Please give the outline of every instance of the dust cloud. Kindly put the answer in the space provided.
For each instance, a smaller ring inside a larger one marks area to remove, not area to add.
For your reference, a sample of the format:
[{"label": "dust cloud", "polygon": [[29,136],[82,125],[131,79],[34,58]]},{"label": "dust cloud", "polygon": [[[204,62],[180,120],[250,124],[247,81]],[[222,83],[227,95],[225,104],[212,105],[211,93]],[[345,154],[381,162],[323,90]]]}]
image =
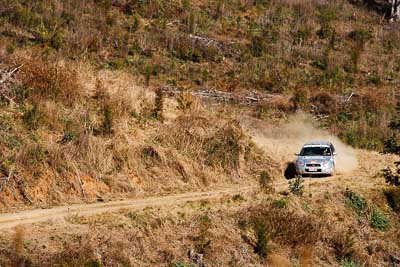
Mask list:
[{"label": "dust cloud", "polygon": [[327,131],[322,129],[319,129],[313,125],[314,119],[308,115],[303,113],[299,113],[289,117],[289,118],[284,124],[267,126],[261,122],[242,120],[242,126],[249,131],[253,141],[266,151],[272,157],[283,164],[292,161],[296,158],[294,154],[299,152],[303,144],[310,141],[328,141],[332,142],[336,149],[337,154],[336,159],[336,171],[339,173],[343,173],[353,171],[357,168],[358,164],[356,152],[354,149],[346,145],[338,138]]}]

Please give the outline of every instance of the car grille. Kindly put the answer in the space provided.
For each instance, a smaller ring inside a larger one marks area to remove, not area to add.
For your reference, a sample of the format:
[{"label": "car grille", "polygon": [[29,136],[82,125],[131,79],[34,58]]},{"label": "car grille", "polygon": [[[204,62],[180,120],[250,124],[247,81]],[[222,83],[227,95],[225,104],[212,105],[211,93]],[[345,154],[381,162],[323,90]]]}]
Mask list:
[{"label": "car grille", "polygon": [[320,164],[306,164],[307,167],[319,167],[322,165]]}]

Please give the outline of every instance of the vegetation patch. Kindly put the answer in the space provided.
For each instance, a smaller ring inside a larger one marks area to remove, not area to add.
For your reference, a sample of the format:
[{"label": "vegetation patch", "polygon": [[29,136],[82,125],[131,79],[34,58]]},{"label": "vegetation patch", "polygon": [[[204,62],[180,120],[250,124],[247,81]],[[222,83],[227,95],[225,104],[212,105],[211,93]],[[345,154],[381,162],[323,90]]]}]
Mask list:
[{"label": "vegetation patch", "polygon": [[379,209],[375,208],[374,208],[370,216],[370,226],[375,229],[382,231],[389,229],[390,225],[390,221],[385,214],[382,213]]}]

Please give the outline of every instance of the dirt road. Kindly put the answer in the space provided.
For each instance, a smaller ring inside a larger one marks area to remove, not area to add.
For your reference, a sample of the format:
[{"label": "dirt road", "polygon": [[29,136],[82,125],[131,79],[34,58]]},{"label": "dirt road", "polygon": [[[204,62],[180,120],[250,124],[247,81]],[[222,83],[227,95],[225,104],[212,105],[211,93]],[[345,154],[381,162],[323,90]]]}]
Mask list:
[{"label": "dirt road", "polygon": [[237,187],[215,189],[211,191],[186,193],[159,197],[151,197],[143,199],[134,199],[119,201],[115,201],[103,203],[81,204],[72,205],[57,207],[49,209],[38,209],[18,212],[16,213],[8,213],[0,214],[0,230],[14,227],[20,224],[29,224],[54,220],[60,220],[67,216],[72,215],[86,216],[101,213],[118,211],[122,209],[139,210],[149,207],[154,207],[161,206],[165,207],[183,204],[188,202],[215,199],[224,196],[232,196],[236,194],[242,194],[254,190],[255,186],[250,186],[240,187],[236,186]]},{"label": "dirt road", "polygon": [[[307,191],[319,192],[334,191],[336,187],[347,188],[367,189],[380,185],[384,185],[384,180],[376,176],[379,171],[396,160],[393,155],[384,155],[374,152],[350,149],[343,144],[337,139],[322,131],[316,129],[307,124],[302,123],[297,120],[296,124],[285,125],[283,129],[276,128],[271,132],[254,128],[248,129],[255,143],[269,154],[282,163],[284,169],[284,163],[294,159],[293,153],[300,147],[303,140],[311,140],[317,138],[322,138],[336,141],[337,147],[341,157],[338,161],[340,168],[337,175],[327,178],[307,178],[305,184]],[[141,199],[134,199],[101,203],[68,205],[49,209],[39,209],[10,213],[0,214],[0,230],[14,227],[20,224],[29,224],[41,222],[61,220],[67,216],[74,215],[85,216],[107,212],[115,212],[122,209],[139,210],[149,207],[165,207],[183,204],[189,202],[216,199],[227,196],[250,193],[257,190],[258,185],[231,185],[223,188],[216,188],[208,191],[187,193]],[[288,190],[288,183],[283,176],[274,183],[275,191]]]},{"label": "dirt road", "polygon": [[[115,212],[123,209],[136,210],[140,210],[150,207],[166,207],[180,205],[189,202],[216,199],[226,196],[232,196],[236,194],[244,194],[258,191],[258,185],[254,185],[240,186],[236,185],[231,187],[219,188],[207,191],[199,192],[194,192],[141,199],[135,199],[88,204],[79,204],[57,207],[49,209],[39,209],[10,213],[0,214],[0,230],[12,228],[20,224],[30,224],[42,222],[62,220],[66,216],[74,215],[85,216],[108,212]],[[384,184],[383,179],[374,178],[378,169],[394,159],[390,156],[380,155],[375,152],[359,151],[358,155],[361,166],[356,170],[352,172],[340,173],[332,177],[316,178],[306,178],[305,184],[306,189],[314,192],[319,191],[328,191],[336,186],[345,187],[359,187],[370,188],[378,184]],[[288,182],[283,178],[274,184],[275,191],[288,190]],[[373,165],[369,164],[372,160],[376,163]]]},{"label": "dirt road", "polygon": [[[232,196],[236,194],[244,194],[254,192],[258,189],[258,185],[249,185],[245,186],[235,186],[222,188],[218,188],[208,191],[187,193],[141,199],[135,199],[88,204],[79,204],[57,207],[49,209],[39,209],[10,213],[0,214],[0,230],[12,228],[20,224],[30,224],[49,221],[54,221],[61,220],[67,216],[74,215],[85,216],[108,212],[115,212],[123,209],[136,210],[140,210],[150,207],[164,207],[180,205],[189,202],[216,199],[226,196]],[[329,191],[338,186],[343,187],[370,188],[380,184],[384,184],[383,179],[376,178],[376,174],[380,167],[384,167],[389,162],[393,162],[393,156],[387,155],[381,155],[375,152],[359,151],[358,156],[360,164],[359,168],[352,172],[340,173],[332,177],[318,178],[306,178],[305,184],[306,189],[314,192],[319,191]],[[288,182],[283,179],[274,184],[275,191],[287,190]],[[373,160],[374,164],[370,164]]]}]

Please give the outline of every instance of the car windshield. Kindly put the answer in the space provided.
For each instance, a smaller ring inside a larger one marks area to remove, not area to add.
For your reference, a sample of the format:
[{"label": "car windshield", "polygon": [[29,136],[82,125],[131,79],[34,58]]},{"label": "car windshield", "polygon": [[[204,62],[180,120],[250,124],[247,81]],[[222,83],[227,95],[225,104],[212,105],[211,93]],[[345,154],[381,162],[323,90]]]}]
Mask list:
[{"label": "car windshield", "polygon": [[331,154],[330,148],[328,147],[303,147],[303,148],[300,154],[302,156],[330,156]]}]

